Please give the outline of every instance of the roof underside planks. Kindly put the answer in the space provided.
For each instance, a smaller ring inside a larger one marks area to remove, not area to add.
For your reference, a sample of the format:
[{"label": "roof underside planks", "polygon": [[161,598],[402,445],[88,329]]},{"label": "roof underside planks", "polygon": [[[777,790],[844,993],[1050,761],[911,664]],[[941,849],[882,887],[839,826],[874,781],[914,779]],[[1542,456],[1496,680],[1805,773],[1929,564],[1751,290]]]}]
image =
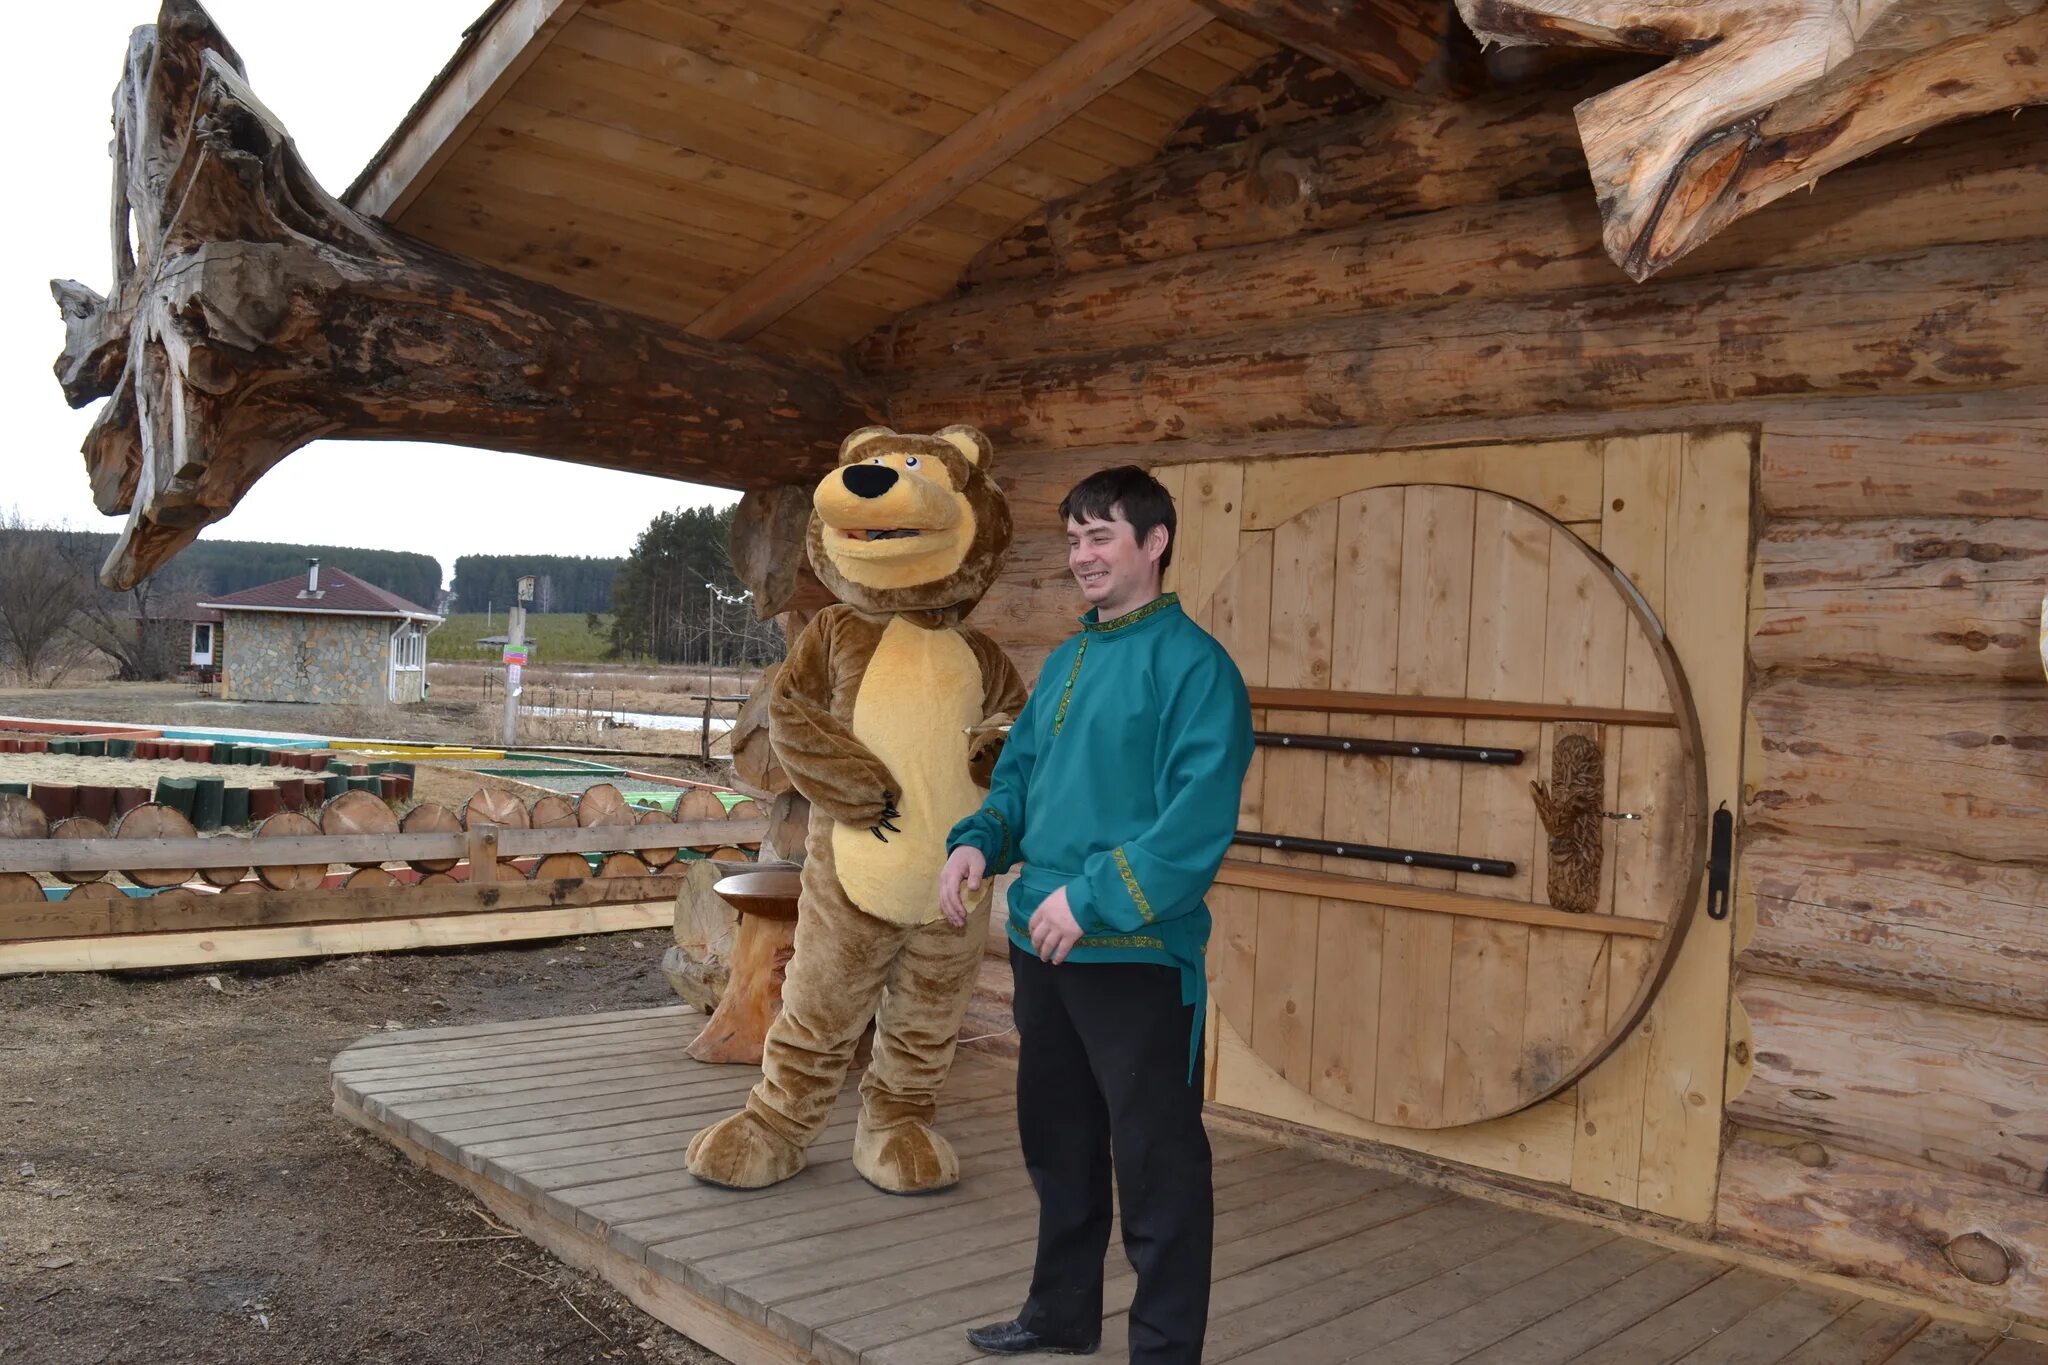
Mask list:
[{"label": "roof underside planks", "polygon": [[[456,59],[348,194],[350,204],[379,214],[406,233],[501,269],[687,327],[764,273],[772,281],[800,244],[818,258],[836,220],[1128,7],[1114,0],[704,0],[504,0],[481,19]],[[902,310],[949,294],[970,259],[1043,203],[1149,159],[1205,97],[1277,50],[1223,23],[1183,24],[1194,29],[1094,98],[1074,97],[1072,113],[912,221],[785,312],[748,327],[763,346],[788,352],[835,352]],[[1167,24],[1174,6],[1147,0]]]}]

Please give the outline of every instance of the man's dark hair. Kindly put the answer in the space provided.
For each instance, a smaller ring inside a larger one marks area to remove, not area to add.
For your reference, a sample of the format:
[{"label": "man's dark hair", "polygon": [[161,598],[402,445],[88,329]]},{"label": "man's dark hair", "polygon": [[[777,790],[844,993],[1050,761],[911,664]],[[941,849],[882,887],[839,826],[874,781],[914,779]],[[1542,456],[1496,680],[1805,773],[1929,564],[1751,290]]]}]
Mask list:
[{"label": "man's dark hair", "polygon": [[1101,470],[1072,487],[1058,508],[1063,522],[1111,521],[1119,515],[1132,527],[1134,538],[1142,545],[1153,526],[1165,526],[1168,544],[1158,563],[1162,575],[1171,563],[1178,516],[1171,496],[1160,483],[1141,467],[1127,465]]}]

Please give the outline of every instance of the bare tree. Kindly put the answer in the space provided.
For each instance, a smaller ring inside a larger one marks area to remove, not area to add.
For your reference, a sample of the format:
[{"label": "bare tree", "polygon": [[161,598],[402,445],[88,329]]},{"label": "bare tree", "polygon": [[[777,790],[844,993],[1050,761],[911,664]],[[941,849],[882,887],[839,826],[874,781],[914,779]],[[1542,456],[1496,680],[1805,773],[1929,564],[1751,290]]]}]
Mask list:
[{"label": "bare tree", "polygon": [[40,525],[27,520],[16,507],[0,513],[0,647],[31,686],[53,686],[85,653],[72,629],[76,617],[98,590],[91,565],[80,557],[75,536],[65,528]]},{"label": "bare tree", "polygon": [[80,607],[70,628],[77,637],[113,660],[123,680],[156,681],[172,677],[189,660],[189,607],[200,596],[203,586],[197,574],[176,565],[161,570],[127,591],[99,588]]}]

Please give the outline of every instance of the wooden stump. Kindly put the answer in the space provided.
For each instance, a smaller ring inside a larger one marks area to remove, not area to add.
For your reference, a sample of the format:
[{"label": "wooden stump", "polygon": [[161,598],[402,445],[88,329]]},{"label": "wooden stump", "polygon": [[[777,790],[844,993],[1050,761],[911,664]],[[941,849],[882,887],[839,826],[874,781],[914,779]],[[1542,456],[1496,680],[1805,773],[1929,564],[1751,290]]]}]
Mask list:
[{"label": "wooden stump", "polygon": [[42,809],[24,795],[0,794],[0,839],[43,839],[49,837],[49,823]]},{"label": "wooden stump", "polygon": [[607,782],[587,789],[577,803],[577,824],[584,828],[628,825],[634,822],[635,814],[617,787]]},{"label": "wooden stump", "polygon": [[459,884],[457,879],[449,872],[431,872],[422,875],[416,884],[422,886],[435,885],[450,885]]},{"label": "wooden stump", "polygon": [[606,856],[600,866],[597,875],[602,878],[619,877],[641,877],[650,875],[651,869],[640,857],[628,852],[614,852]]},{"label": "wooden stump", "polygon": [[535,829],[576,828],[578,823],[576,806],[566,796],[550,794],[536,800],[529,814],[530,826]]},{"label": "wooden stump", "polygon": [[99,903],[110,903],[124,901],[127,896],[111,881],[98,881],[71,887],[65,898],[66,904]]},{"label": "wooden stump", "polygon": [[[348,791],[327,802],[320,814],[320,833],[332,836],[361,835],[395,835],[399,830],[398,818],[380,798],[366,791]],[[381,866],[381,858],[353,862],[360,869]]]},{"label": "wooden stump", "polygon": [[507,828],[523,829],[529,827],[529,818],[525,807],[515,794],[485,788],[478,791],[466,805],[464,815],[465,829],[480,823],[497,825]]},{"label": "wooden stump", "polygon": [[[41,885],[34,875],[26,873],[0,873],[0,905],[33,905],[46,900]],[[0,937],[5,937],[6,929],[4,921],[0,921]]]},{"label": "wooden stump", "polygon": [[380,867],[357,868],[343,882],[343,890],[354,890],[392,888],[398,884],[398,879],[392,872]]},{"label": "wooden stump", "polygon": [[[50,832],[50,838],[62,840],[103,839],[108,837],[108,828],[102,821],[80,814],[57,822]],[[60,881],[75,885],[103,880],[107,874],[103,871],[78,871],[56,870],[52,872]]]},{"label": "wooden stump", "polygon": [[782,986],[793,949],[800,879],[794,871],[747,872],[719,880],[712,890],[735,907],[740,916],[731,958],[729,979],[716,1010],[687,1050],[690,1056],[705,1063],[760,1064],[766,1031],[779,1012]]},{"label": "wooden stump", "polygon": [[739,783],[773,798],[791,790],[790,781],[773,753],[768,730],[768,696],[782,665],[778,663],[767,668],[739,710],[729,737],[732,764]]},{"label": "wooden stump", "polygon": [[[196,837],[197,832],[191,821],[173,808],[149,802],[121,817],[113,832],[116,839],[187,839]],[[160,888],[180,885],[196,876],[196,868],[124,870],[124,875],[137,886]]]},{"label": "wooden stump", "polygon": [[[320,888],[326,873],[326,863],[320,862],[294,865],[260,864],[255,869],[260,884],[273,890],[306,890]],[[320,836],[320,826],[307,815],[291,812],[283,812],[264,821],[254,834],[257,841]]]},{"label": "wooden stump", "polygon": [[[419,805],[405,815],[400,824],[401,831],[408,834],[441,833],[461,832],[461,820],[455,813],[436,803],[427,802]],[[422,873],[447,872],[456,866],[460,858],[451,856],[446,858],[409,860],[409,866]]]},{"label": "wooden stump", "polygon": [[[666,867],[676,859],[680,850],[675,847],[640,849],[639,856],[650,868],[657,869]],[[670,813],[657,809],[639,811],[636,823],[641,825],[673,823]]]},{"label": "wooden stump", "polygon": [[[207,884],[220,888],[225,888],[241,882],[250,870],[247,863],[238,866],[201,869],[200,876]],[[250,840],[244,836],[222,836],[213,842],[223,849],[238,846],[246,846]]]}]

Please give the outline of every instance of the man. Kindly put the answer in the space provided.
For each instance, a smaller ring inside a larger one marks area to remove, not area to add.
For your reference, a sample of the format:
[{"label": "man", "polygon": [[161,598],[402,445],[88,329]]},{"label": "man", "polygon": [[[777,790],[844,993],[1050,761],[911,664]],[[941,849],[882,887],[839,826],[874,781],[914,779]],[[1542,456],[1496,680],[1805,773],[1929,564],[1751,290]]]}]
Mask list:
[{"label": "man", "polygon": [[1092,1353],[1099,1345],[1114,1166],[1126,1252],[1138,1276],[1129,1316],[1130,1361],[1156,1365],[1199,1362],[1207,1320],[1213,1223],[1210,1151],[1202,1124],[1198,1066],[1205,997],[1203,957],[1211,922],[1202,900],[1231,841],[1252,743],[1247,691],[1227,652],[1160,590],[1176,527],[1171,496],[1142,469],[1123,467],[1098,472],[1075,487],[1060,506],[1069,541],[1069,567],[1091,607],[1080,632],[1053,653],[1010,733],[983,808],[951,830],[940,895],[948,919],[964,924],[967,892],[1020,860],[1025,867],[1010,893],[1008,923],[1019,1035],[1018,1118],[1023,1154],[1041,1205],[1036,1264],[1027,1299],[1015,1320],[969,1331],[969,1342],[987,1353]]}]

